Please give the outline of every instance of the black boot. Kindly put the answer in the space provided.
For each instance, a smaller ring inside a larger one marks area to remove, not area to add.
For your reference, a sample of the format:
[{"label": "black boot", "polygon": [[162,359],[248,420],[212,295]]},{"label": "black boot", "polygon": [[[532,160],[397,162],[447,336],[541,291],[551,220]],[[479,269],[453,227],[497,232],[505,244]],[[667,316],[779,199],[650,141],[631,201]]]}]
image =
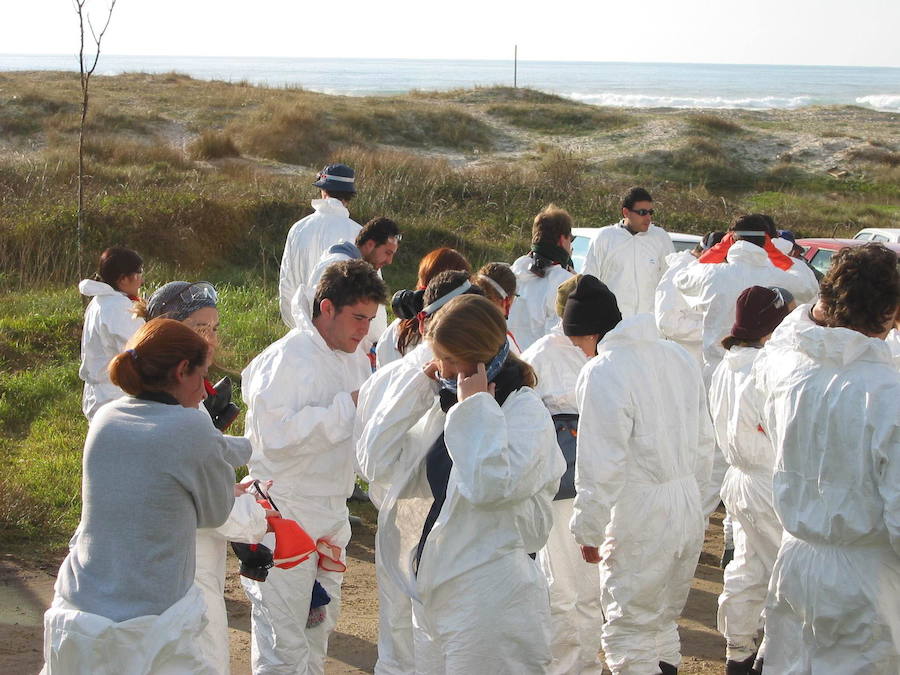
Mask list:
[{"label": "black boot", "polygon": [[720,561],[720,567],[724,570],[727,566],[734,558],[734,548],[726,548],[723,550],[723,554]]},{"label": "black boot", "polygon": [[753,669],[756,658],[756,654],[755,653],[743,661],[726,660],[725,671],[725,675],[753,675],[754,671]]},{"label": "black boot", "polygon": [[677,675],[678,671],[678,668],[666,662],[660,661],[659,665],[662,675]]}]

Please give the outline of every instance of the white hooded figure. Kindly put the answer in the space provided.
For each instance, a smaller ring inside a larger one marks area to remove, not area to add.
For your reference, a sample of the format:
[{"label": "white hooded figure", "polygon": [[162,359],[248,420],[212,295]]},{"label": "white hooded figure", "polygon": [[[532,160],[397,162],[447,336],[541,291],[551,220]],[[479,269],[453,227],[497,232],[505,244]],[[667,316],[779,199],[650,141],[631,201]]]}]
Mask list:
[{"label": "white hooded figure", "polygon": [[[279,303],[282,319],[289,328],[295,327],[291,303],[299,287],[306,284],[314,268],[325,251],[331,246],[341,241],[353,242],[362,227],[350,218],[346,200],[355,194],[355,176],[352,169],[342,164],[328,165],[319,175],[314,185],[322,190],[322,198],[310,201],[314,212],[293,224],[287,235],[280,268],[279,287]],[[340,199],[331,194],[340,195]]]},{"label": "white hooded figure", "polygon": [[[763,426],[775,446],[774,507],[785,532],[773,570],[766,613],[766,648],[764,670],[784,674],[883,674],[900,672],[900,492],[900,375],[891,363],[890,350],[882,339],[889,327],[888,316],[878,316],[883,310],[894,311],[900,298],[895,254],[875,244],[840,252],[822,284],[822,299],[814,307],[800,306],[779,326],[753,366],[752,375],[764,405]],[[818,322],[844,323],[853,320],[865,324],[855,331],[847,327],[825,327]],[[840,293],[833,292],[832,282],[841,284]]]},{"label": "white hooded figure", "polygon": [[[417,673],[544,673],[550,664],[547,586],[532,556],[545,544],[552,521],[550,504],[564,469],[549,414],[528,385],[530,368],[509,354],[501,312],[486,299],[468,295],[451,299],[427,330],[436,359],[426,370],[402,363],[360,436],[356,451],[364,474],[381,485],[391,485],[379,512],[379,561],[397,585],[413,599],[415,668]],[[460,355],[463,342],[473,351]],[[441,378],[441,394],[433,377]]]},{"label": "white hooded figure", "polygon": [[535,369],[537,377],[536,391],[553,417],[558,443],[568,466],[553,503],[554,523],[547,544],[538,554],[538,560],[549,584],[552,628],[553,632],[551,673],[561,675],[569,673],[602,673],[602,665],[598,656],[603,618],[598,570],[583,559],[581,550],[569,530],[575,493],[574,479],[578,422],[576,383],[581,370],[596,353],[598,341],[621,320],[613,294],[592,275],[582,275],[567,298],[560,326],[531,346],[521,357]]},{"label": "white hooded figure", "polygon": [[[357,453],[357,474],[368,482],[370,500],[380,512],[392,485],[388,480],[395,475],[404,475],[408,468],[384,471],[375,466],[367,444],[359,442],[381,409],[389,391],[395,391],[402,387],[408,378],[417,376],[434,357],[428,340],[420,339],[410,351],[379,367],[360,389],[354,431],[354,441]],[[413,631],[412,602],[410,596],[388,573],[385,561],[397,556],[397,550],[386,549],[383,540],[376,538],[376,577],[379,601],[378,658],[375,666],[376,675],[400,675],[416,672]],[[480,292],[470,281],[467,272],[449,270],[435,275],[422,297],[425,307],[426,317],[420,325],[419,331],[454,297],[464,294]],[[402,454],[403,458],[410,459],[410,454]],[[415,337],[422,338],[418,331]]]},{"label": "white hooded figure", "polygon": [[[292,569],[272,569],[264,583],[242,578],[242,583],[251,603],[252,638],[251,647],[252,665],[255,673],[323,673],[328,640],[340,613],[341,564],[350,533],[346,501],[354,487],[354,461],[352,437],[357,391],[371,373],[370,361],[357,349],[376,314],[377,306],[386,300],[384,284],[368,263],[352,260],[334,264],[324,274],[315,299],[313,317],[297,314],[296,327],[257,356],[242,373],[243,398],[247,405],[246,430],[254,451],[248,465],[253,477],[275,481],[269,493],[283,516],[297,521],[314,540],[328,546]],[[317,580],[330,597],[323,622],[307,627],[313,586]],[[262,542],[272,548],[268,535]],[[330,549],[330,559],[321,557]],[[339,306],[333,298],[347,303]]]},{"label": "white hooded figure", "polygon": [[123,395],[123,391],[110,382],[107,367],[112,359],[124,349],[127,342],[145,322],[134,313],[134,303],[143,279],[141,258],[133,251],[117,247],[105,250],[100,259],[100,274],[107,282],[90,279],[82,280],[79,284],[79,293],[92,298],[85,311],[81,345],[81,363],[78,376],[84,381],[82,410],[89,423],[102,405]]},{"label": "white hooded figure", "polygon": [[675,275],[691,264],[697,264],[697,257],[690,251],[680,251],[668,255],[665,259],[667,268],[660,280],[655,292],[654,312],[657,326],[661,335],[680,344],[702,365],[702,335],[703,315],[701,311],[690,307],[674,283]]},{"label": "white hooded figure", "polygon": [[572,276],[572,218],[566,211],[551,204],[535,216],[532,231],[532,251],[518,258],[510,267],[516,278],[516,291],[518,297],[509,310],[508,329],[515,337],[515,342],[519,349],[525,350],[541,337],[549,333],[559,320],[556,310],[557,288]]},{"label": "white hooded figure", "polygon": [[[773,265],[767,250],[753,242],[762,240],[768,226],[768,217],[754,214],[738,218],[727,237],[710,252],[704,255],[699,263],[685,268],[675,276],[674,283],[690,307],[703,314],[702,342],[703,376],[708,385],[715,368],[725,355],[720,341],[727,336],[735,318],[735,304],[739,295],[750,286],[780,287],[788,290],[799,303],[811,302],[815,297],[818,290],[814,275],[810,278],[789,272]],[[724,262],[705,262],[712,253],[718,261],[722,250],[727,250]],[[738,240],[728,245],[735,238],[743,237],[751,240]],[[780,256],[788,264],[792,259]]]},{"label": "white hooded figure", "polygon": [[[376,536],[376,579],[378,590],[379,624],[378,631],[378,658],[373,671],[378,675],[408,675],[416,672],[412,617],[412,601],[408,593],[387,573],[384,560],[389,555],[383,551],[383,545],[380,538]],[[397,391],[400,378],[416,377],[433,357],[429,344],[423,341],[407,354],[380,367],[360,388],[354,434],[357,451],[357,473],[368,482],[368,494],[373,504],[380,513],[391,487],[390,483],[383,482],[388,475],[403,474],[402,470],[390,472],[380,471],[376,473],[371,472],[372,467],[367,447],[359,442],[364,433],[367,424],[371,424],[374,416],[390,391]]]},{"label": "white hooded figure", "polygon": [[734,558],[725,569],[723,591],[719,597],[718,628],[726,639],[726,658],[731,671],[749,673],[757,652],[757,636],[762,620],[770,577],[783,532],[772,503],[772,476],[774,468],[774,449],[761,424],[762,413],[750,375],[753,364],[770,334],[793,307],[780,290],[754,286],[742,293],[738,300],[737,319],[726,342],[728,350],[713,375],[709,398],[717,442],[729,464],[721,489],[722,499],[733,521],[734,537]]},{"label": "white hooded figure", "polygon": [[696,362],[680,345],[659,338],[653,315],[641,314],[625,319],[601,340],[596,357],[581,371],[576,388],[580,416],[577,445],[574,514],[570,525],[587,561],[600,563],[604,615],[602,642],[608,666],[613,674],[674,673],[681,660],[677,623],[686,601],[703,542],[705,522],[701,496],[710,478],[714,444],[704,385]]}]

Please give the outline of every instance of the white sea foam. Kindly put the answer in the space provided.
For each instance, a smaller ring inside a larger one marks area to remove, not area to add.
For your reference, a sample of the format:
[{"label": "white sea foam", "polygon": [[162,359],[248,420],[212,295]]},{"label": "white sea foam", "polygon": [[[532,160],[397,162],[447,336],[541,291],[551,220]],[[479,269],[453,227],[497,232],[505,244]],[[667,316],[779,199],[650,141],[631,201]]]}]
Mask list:
[{"label": "white sea foam", "polygon": [[650,108],[658,107],[683,108],[753,109],[784,108],[796,108],[810,105],[814,102],[813,98],[808,96],[780,97],[774,96],[730,98],[722,97],[701,97],[657,96],[641,94],[623,94],[610,92],[594,94],[575,93],[566,94],[567,97],[580,101],[601,106]]},{"label": "white sea foam", "polygon": [[856,98],[856,103],[863,105],[867,105],[879,110],[894,112],[895,111],[900,111],[900,94],[879,94],[877,95],[870,95]]}]

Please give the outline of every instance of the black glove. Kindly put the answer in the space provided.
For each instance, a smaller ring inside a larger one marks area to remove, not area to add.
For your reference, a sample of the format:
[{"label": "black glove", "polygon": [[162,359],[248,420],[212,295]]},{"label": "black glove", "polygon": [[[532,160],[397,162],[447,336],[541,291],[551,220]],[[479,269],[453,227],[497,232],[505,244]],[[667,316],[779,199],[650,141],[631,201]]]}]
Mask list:
[{"label": "black glove", "polygon": [[231,546],[235,554],[241,562],[240,573],[243,577],[262,582],[266,580],[269,569],[274,565],[272,552],[269,548],[262,544],[251,544],[235,542],[231,542]]},{"label": "black glove", "polygon": [[212,419],[214,427],[224,432],[237,417],[240,410],[235,404],[231,402],[232,394],[232,384],[230,378],[225,377],[213,386],[216,394],[210,394],[204,400],[204,404]]}]

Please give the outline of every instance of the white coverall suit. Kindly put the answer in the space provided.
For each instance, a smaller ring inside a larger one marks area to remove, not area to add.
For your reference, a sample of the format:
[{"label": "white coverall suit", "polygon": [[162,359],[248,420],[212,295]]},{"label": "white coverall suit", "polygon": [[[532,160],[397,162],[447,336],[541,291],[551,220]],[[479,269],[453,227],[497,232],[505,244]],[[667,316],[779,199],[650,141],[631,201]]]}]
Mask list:
[{"label": "white coverall suit", "polygon": [[896,329],[891,330],[886,340],[892,355],[895,364],[900,370],[900,330]]},{"label": "white coverall suit", "polygon": [[675,251],[671,239],[665,230],[652,224],[646,232],[632,234],[622,221],[602,228],[592,242],[585,257],[583,273],[593,275],[608,286],[615,295],[623,319],[639,313],[653,313],[655,290],[666,268],[666,257]]},{"label": "white coverall suit", "polygon": [[[525,388],[512,392],[501,408],[489,393],[478,393],[443,413],[435,396],[435,384],[420,369],[409,368],[388,387],[382,402],[363,431],[357,447],[363,474],[391,487],[379,513],[378,540],[382,563],[395,582],[414,599],[415,672],[425,674],[544,673],[550,665],[549,606],[546,583],[536,563],[527,556],[544,546],[552,523],[551,502],[564,467],[549,414],[532,390]],[[416,576],[413,570],[415,554],[433,498],[426,476],[425,457],[443,431],[452,465],[444,503],[425,544]]]},{"label": "white coverall suit", "polygon": [[900,424],[900,375],[892,364],[887,344],[849,329],[820,327],[809,318],[810,306],[800,306],[778,327],[753,366],[752,375],[764,404],[764,426],[775,446],[774,506],[785,532],[773,571],[766,614],[766,640],[765,671],[785,675],[883,675],[900,673]]},{"label": "white coverall suit", "polygon": [[[374,671],[378,675],[404,675],[416,672],[415,661],[411,598],[386,571],[384,558],[397,556],[399,551],[384,551],[382,540],[376,536],[376,576],[379,604],[378,656]],[[366,425],[375,423],[373,419],[387,392],[398,386],[399,378],[408,378],[415,375],[433,356],[429,342],[423,341],[405,356],[379,367],[360,389],[354,431],[354,440],[357,451],[357,473],[368,482],[370,499],[380,513],[391,485],[374,479],[368,472],[373,468],[367,450],[359,442],[365,431]],[[397,472],[378,472],[381,481]]]},{"label": "white coverall suit", "polygon": [[125,294],[100,281],[86,279],[79,282],[79,291],[82,295],[93,297],[85,312],[81,346],[81,363],[78,376],[85,382],[82,401],[82,410],[89,423],[100,406],[125,394],[121,389],[110,382],[107,367],[110,361],[125,349],[126,343],[144,323],[143,319],[137,316],[131,311],[134,304]]},{"label": "white coverall suit", "polygon": [[[598,656],[603,617],[600,599],[600,580],[597,567],[584,561],[579,547],[568,528],[573,514],[573,498],[553,500],[553,525],[546,545],[538,554],[538,561],[549,585],[552,635],[551,647],[553,660],[550,671],[553,675],[602,673],[602,665]],[[576,381],[581,370],[588,362],[588,356],[556,327],[550,334],[540,339],[522,354],[522,359],[533,367],[537,375],[536,391],[551,414],[578,414],[575,391]]]},{"label": "white coverall suit", "polygon": [[733,560],[724,571],[724,588],[719,598],[718,629],[727,640],[727,659],[743,662],[757,650],[756,638],[766,601],[768,585],[783,532],[772,502],[772,476],[774,468],[774,448],[760,424],[762,414],[750,376],[751,367],[762,350],[749,347],[732,347],[714,373],[709,395],[710,407],[718,445],[723,451],[729,466],[722,484],[721,496],[733,521],[735,550]]},{"label": "white coverall suit", "polygon": [[359,224],[350,219],[348,210],[340,200],[330,197],[323,199],[315,199],[310,202],[315,212],[293,224],[288,233],[281,263],[279,283],[279,303],[282,319],[290,329],[296,326],[291,304],[298,287],[307,282],[312,271],[326,249],[342,240],[353,242],[361,229]]},{"label": "white coverall suit", "polygon": [[[242,373],[243,398],[248,407],[246,429],[254,451],[248,466],[254,478],[274,481],[270,493],[283,516],[297,521],[315,541],[323,538],[342,550],[349,541],[350,531],[346,501],[354,486],[354,464],[352,436],[355,408],[351,395],[371,373],[370,361],[359,351],[350,354],[329,348],[315,327],[302,315],[296,316],[297,327],[259,354]],[[314,554],[306,561],[290,569],[272,568],[265,583],[241,579],[252,605],[252,662],[254,673],[323,673],[328,638],[339,616],[342,573],[317,569],[319,556]],[[326,619],[316,627],[306,628],[313,584],[317,579],[332,599],[326,607]],[[262,542],[272,548],[271,534]]]},{"label": "white coverall suit", "polygon": [[508,328],[521,349],[525,350],[541,337],[549,333],[559,321],[559,316],[556,312],[556,298],[559,285],[571,277],[572,273],[557,264],[545,268],[545,277],[540,277],[528,270],[533,260],[528,254],[518,258],[511,267],[516,277],[518,297],[511,307],[508,322]]},{"label": "white coverall suit", "polygon": [[265,511],[257,502],[253,495],[245,494],[236,498],[228,519],[223,525],[216,529],[202,528],[197,530],[196,541],[196,562],[194,582],[201,589],[206,606],[207,623],[199,639],[200,646],[205,658],[215,669],[216,673],[227,675],[230,671],[230,655],[227,613],[224,597],[228,541],[235,541],[249,543],[259,543],[266,534],[267,526]]},{"label": "white coverall suit", "polygon": [[576,386],[580,416],[576,463],[576,494],[571,529],[579,545],[599,547],[603,606],[606,619],[602,642],[608,666],[614,675],[644,675],[657,672],[661,660],[677,667],[681,658],[677,622],[686,601],[703,542],[705,523],[700,497],[710,477],[714,444],[705,391],[698,365],[680,345],[659,338],[652,314],[640,314],[624,320],[598,344],[598,354],[581,372]]},{"label": "white coverall suit", "polygon": [[[702,344],[703,376],[708,388],[713,374],[725,353],[720,341],[728,336],[735,320],[737,299],[743,291],[755,285],[768,287],[779,286],[791,292],[798,303],[812,301],[818,290],[814,277],[811,281],[805,277],[790,273],[775,266],[764,249],[748,241],[737,241],[728,249],[725,263],[700,263],[686,267],[675,276],[674,282],[689,306],[703,315]],[[714,462],[713,477],[708,490],[704,496],[704,507],[707,514],[714,511],[720,500],[720,488],[727,466],[722,453],[717,453]]]},{"label": "white coverall suit", "polygon": [[655,293],[654,312],[657,326],[661,335],[680,344],[702,365],[702,312],[690,307],[674,283],[674,279],[677,273],[692,264],[700,264],[690,251],[680,251],[668,255],[665,260],[667,267],[658,284]]}]

